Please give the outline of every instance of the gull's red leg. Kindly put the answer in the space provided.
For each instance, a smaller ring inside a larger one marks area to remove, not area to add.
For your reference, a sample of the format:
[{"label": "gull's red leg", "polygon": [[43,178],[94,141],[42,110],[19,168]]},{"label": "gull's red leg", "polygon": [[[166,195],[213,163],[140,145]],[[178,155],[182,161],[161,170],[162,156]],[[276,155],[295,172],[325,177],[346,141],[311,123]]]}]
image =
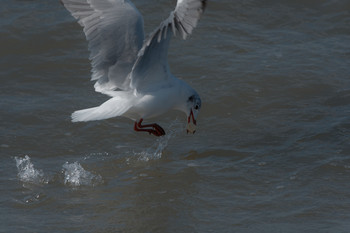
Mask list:
[{"label": "gull's red leg", "polygon": [[142,118],[138,121],[140,122],[135,122],[134,126],[134,130],[136,131],[140,131],[147,132],[156,136],[161,136],[165,135],[165,132],[163,128],[157,124],[152,124],[142,125],[143,118],[142,120]]}]

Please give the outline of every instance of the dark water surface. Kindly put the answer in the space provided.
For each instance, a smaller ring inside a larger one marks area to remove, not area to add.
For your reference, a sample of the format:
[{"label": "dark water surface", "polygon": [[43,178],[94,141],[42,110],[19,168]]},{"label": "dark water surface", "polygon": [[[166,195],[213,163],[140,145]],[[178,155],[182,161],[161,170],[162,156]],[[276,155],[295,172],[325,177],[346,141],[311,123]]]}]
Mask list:
[{"label": "dark water surface", "polygon": [[[173,112],[154,120],[165,128],[167,136],[160,138],[132,131],[133,123],[127,119],[119,118],[87,123],[70,123],[70,114],[75,110],[99,105],[108,98],[93,91],[87,47],[81,28],[57,0],[2,0],[0,10],[0,204],[0,232],[284,232],[350,232],[350,4],[348,0],[287,0],[283,1],[263,0],[212,0],[193,35],[186,41],[174,40],[169,54],[172,72],[187,81],[200,93],[203,103],[196,135],[186,135],[184,127],[185,117],[182,113]],[[146,31],[152,31],[174,6],[175,1],[150,1],[134,0],[135,4],[145,16]]]}]

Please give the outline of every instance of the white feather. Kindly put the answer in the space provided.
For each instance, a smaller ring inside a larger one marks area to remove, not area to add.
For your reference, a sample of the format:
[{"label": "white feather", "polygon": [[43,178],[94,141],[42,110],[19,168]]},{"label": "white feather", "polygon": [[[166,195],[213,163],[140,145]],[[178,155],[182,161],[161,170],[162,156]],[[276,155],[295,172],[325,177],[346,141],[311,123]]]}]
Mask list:
[{"label": "white feather", "polygon": [[[116,96],[108,100],[102,104],[100,106],[86,109],[80,110],[74,112],[71,117],[73,122],[100,120],[106,119],[118,116],[121,116],[129,110],[134,104],[135,99],[133,95],[129,93],[127,97],[124,92],[115,92],[117,93]],[[122,95],[117,95],[119,93]]]}]

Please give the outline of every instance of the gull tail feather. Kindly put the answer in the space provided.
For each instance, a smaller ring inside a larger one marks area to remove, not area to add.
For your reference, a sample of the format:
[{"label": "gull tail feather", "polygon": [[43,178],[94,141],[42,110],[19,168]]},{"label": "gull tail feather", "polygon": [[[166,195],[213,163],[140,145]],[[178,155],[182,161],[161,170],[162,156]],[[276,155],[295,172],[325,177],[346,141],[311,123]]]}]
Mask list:
[{"label": "gull tail feather", "polygon": [[105,102],[101,105],[97,107],[90,108],[76,111],[72,113],[71,118],[72,118],[72,122],[84,122],[88,121],[101,120],[110,118],[123,115],[126,112],[132,107],[132,104],[128,101],[124,99],[118,98],[120,97],[114,97],[116,98],[112,98]]}]

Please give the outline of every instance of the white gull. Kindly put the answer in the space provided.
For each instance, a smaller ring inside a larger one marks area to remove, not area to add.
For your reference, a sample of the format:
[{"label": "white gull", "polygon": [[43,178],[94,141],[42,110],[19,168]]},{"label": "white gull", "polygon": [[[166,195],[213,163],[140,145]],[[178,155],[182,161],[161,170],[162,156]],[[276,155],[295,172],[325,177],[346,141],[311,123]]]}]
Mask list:
[{"label": "white gull", "polygon": [[120,116],[129,118],[135,121],[134,126],[134,131],[144,131],[157,136],[165,135],[165,131],[157,124],[142,124],[143,120],[161,115],[172,109],[179,110],[187,114],[187,132],[195,133],[197,115],[201,107],[201,99],[195,90],[182,80],[177,78],[170,73],[167,57],[170,39],[174,35],[178,35],[185,39],[192,32],[205,8],[206,0],[178,0],[175,9],[146,40],[144,36],[143,17],[130,0],[61,0],[62,3],[83,28],[88,44],[92,69],[92,80],[96,80],[95,90],[112,97],[98,107],[75,111],[72,115],[72,122],[99,120]]}]

